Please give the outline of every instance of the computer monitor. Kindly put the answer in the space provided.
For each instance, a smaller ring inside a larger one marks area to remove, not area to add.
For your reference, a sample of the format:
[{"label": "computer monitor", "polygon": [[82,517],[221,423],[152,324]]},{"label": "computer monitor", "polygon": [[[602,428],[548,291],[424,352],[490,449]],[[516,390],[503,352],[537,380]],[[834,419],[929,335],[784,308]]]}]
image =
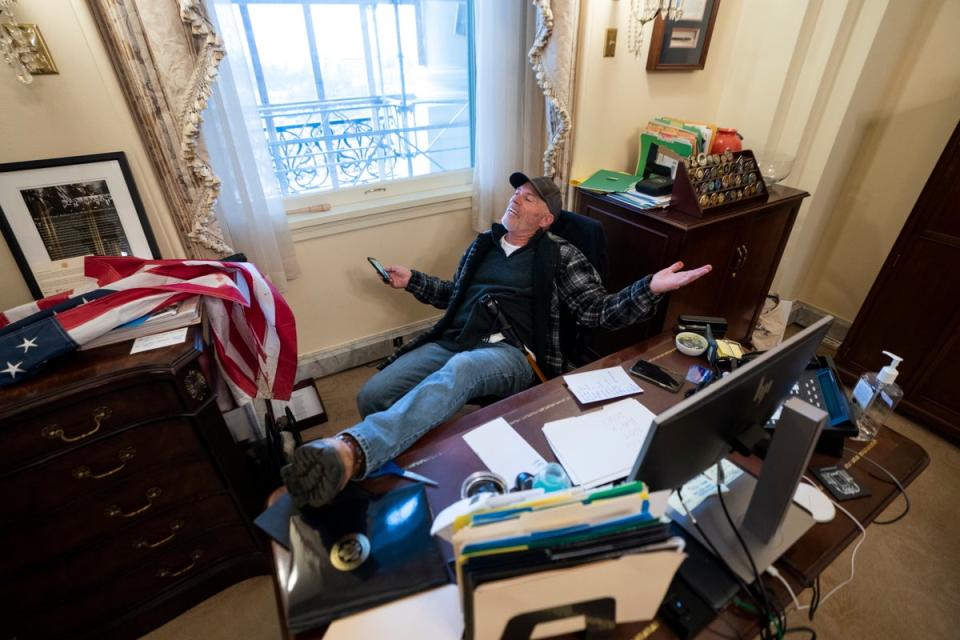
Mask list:
[{"label": "computer monitor", "polygon": [[[677,489],[737,448],[749,454],[750,444],[763,435],[763,426],[785,399],[816,351],[834,318],[828,316],[655,418],[628,479],[644,481],[651,490]],[[754,564],[762,572],[814,524],[811,515],[792,504],[794,493],[828,416],[825,412],[794,397],[785,404],[758,480],[747,472],[727,481],[723,501],[711,495],[688,511],[669,509],[670,517],[691,535],[716,551],[732,571],[746,582],[752,582]],[[751,563],[744,554],[742,544],[749,548]]]},{"label": "computer monitor", "polygon": [[628,479],[644,481],[651,490],[677,489],[737,448],[748,454],[750,445],[763,435],[763,426],[785,399],[816,351],[834,318],[827,316],[697,393],[658,415],[653,422]]}]

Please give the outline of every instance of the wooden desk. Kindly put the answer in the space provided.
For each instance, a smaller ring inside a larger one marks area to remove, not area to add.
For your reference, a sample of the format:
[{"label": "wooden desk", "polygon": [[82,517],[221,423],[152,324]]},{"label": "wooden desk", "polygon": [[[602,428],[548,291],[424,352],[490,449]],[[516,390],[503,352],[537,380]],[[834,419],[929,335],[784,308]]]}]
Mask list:
[{"label": "wooden desk", "polygon": [[[458,499],[461,483],[468,474],[486,467],[460,436],[467,431],[502,415],[546,460],[556,460],[541,429],[545,422],[579,414],[597,408],[580,406],[563,384],[562,378],[558,378],[438,427],[398,458],[397,462],[439,482],[439,487],[427,487],[427,494],[434,514]],[[841,513],[833,521],[816,525],[778,561],[777,565],[795,589],[806,588],[858,535],[859,529]],[[875,443],[850,442],[847,446],[853,449],[869,449],[867,455],[890,471],[906,486],[929,464],[929,457],[918,444],[884,427]],[[581,371],[620,365],[629,367],[640,357],[678,372],[684,372],[698,360],[675,351],[672,334],[667,333],[647,340],[584,367]],[[896,487],[867,473],[869,465],[861,461],[851,466],[850,473],[873,495],[843,504],[865,526],[898,496]],[[753,619],[730,607],[707,629],[700,634],[700,638],[728,638],[734,632],[745,638],[753,637],[760,629]],[[676,638],[675,634],[659,621],[620,625],[616,638],[635,638],[639,634],[645,638]],[[649,384],[643,385],[645,392],[639,399],[654,413],[659,413],[679,401],[690,384],[678,393],[672,393]],[[286,550],[273,543],[281,612],[286,612],[284,589],[289,558]],[[407,482],[391,476],[364,483],[373,491],[381,493]],[[765,584],[781,608],[789,602],[789,596],[778,580],[766,579]],[[733,454],[730,458],[756,475],[762,463],[758,458],[744,458]],[[838,460],[815,452],[810,467],[836,464]],[[322,637],[318,634],[297,637]],[[845,462],[853,456],[845,454]]]}]

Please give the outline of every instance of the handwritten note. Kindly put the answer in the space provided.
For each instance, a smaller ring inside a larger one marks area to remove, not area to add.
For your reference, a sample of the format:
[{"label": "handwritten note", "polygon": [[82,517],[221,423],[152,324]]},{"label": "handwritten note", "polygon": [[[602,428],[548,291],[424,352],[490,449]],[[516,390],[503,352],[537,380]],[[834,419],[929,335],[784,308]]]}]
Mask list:
[{"label": "handwritten note", "polygon": [[631,470],[650,429],[654,414],[634,399],[626,399],[607,406],[601,410],[575,417],[547,423],[543,430],[550,446],[564,467],[574,484],[587,487],[598,486],[627,476]]},{"label": "handwritten note", "polygon": [[628,375],[621,366],[564,376],[564,380],[570,390],[581,404],[585,404],[644,392]]},{"label": "handwritten note", "polygon": [[133,354],[141,352],[160,348],[184,342],[186,339],[188,328],[182,328],[169,331],[153,335],[137,338],[133,343],[130,353]]}]

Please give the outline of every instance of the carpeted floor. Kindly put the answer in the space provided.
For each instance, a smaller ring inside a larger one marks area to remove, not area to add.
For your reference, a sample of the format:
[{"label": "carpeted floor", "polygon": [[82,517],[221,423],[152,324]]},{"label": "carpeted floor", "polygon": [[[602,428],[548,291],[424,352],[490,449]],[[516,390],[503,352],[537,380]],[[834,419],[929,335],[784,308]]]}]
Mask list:
[{"label": "carpeted floor", "polygon": [[[930,455],[931,464],[908,489],[912,510],[903,520],[888,526],[869,526],[865,541],[856,557],[856,578],[821,606],[812,625],[807,621],[805,612],[791,612],[789,624],[814,626],[820,639],[876,640],[909,638],[942,639],[957,637],[960,620],[960,546],[957,542],[955,501],[960,493],[960,448],[904,418],[896,415],[891,427],[922,445]],[[146,636],[150,640],[202,639],[207,640],[274,640],[282,637],[270,577],[246,580],[222,592]],[[323,437],[353,424],[358,419],[354,399],[361,385],[376,371],[373,367],[361,367],[322,379],[320,390],[330,421],[307,432],[307,438]],[[852,546],[823,573],[821,581],[824,595],[850,575]],[[880,519],[892,518],[903,509],[903,500],[894,501]],[[799,594],[802,604],[809,602],[810,591]]]}]

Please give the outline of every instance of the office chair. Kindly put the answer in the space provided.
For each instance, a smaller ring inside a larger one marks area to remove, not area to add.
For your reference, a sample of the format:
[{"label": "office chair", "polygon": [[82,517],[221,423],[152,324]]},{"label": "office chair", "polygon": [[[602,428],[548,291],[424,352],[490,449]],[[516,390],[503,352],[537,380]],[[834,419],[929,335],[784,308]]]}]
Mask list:
[{"label": "office chair", "polygon": [[[591,263],[601,276],[601,280],[605,279],[607,269],[606,236],[602,225],[594,219],[562,209],[549,231],[577,247]],[[576,367],[582,366],[599,358],[600,354],[592,347],[593,330],[578,325],[570,313],[561,304],[560,325],[560,336],[561,350],[565,359]],[[484,396],[470,399],[466,404],[472,405],[485,406],[501,399],[497,396]]]}]

